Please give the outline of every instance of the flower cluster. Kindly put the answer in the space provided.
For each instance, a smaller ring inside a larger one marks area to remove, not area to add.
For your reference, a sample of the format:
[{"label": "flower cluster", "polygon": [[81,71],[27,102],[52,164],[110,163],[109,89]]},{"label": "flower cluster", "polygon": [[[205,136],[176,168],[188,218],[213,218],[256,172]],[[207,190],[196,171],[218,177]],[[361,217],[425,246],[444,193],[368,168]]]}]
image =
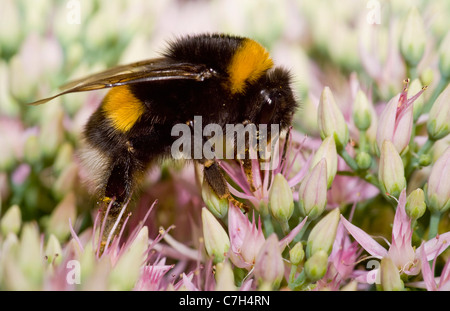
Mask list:
[{"label": "flower cluster", "polygon": [[[392,1],[368,8],[364,1],[289,1],[264,0],[256,10],[250,2],[232,1],[193,2],[179,1],[49,1],[3,0],[0,15],[0,263],[0,290],[412,290],[450,290],[450,30],[448,1],[419,1],[418,8],[405,1]],[[111,236],[107,247],[99,242],[106,225],[101,222],[88,171],[83,165],[78,152],[83,125],[101,101],[100,92],[70,95],[40,107],[29,107],[26,103],[44,97],[69,80],[113,65],[153,57],[148,51],[157,51],[162,39],[172,34],[201,31],[231,32],[251,37],[268,47],[276,63],[290,67],[301,104],[290,129],[280,137],[274,170],[262,170],[260,159],[251,161],[252,180],[247,179],[242,162],[231,160],[219,161],[232,196],[250,208],[246,211],[217,196],[203,180],[201,170],[192,163],[164,162],[147,173],[130,214],[121,215],[124,224],[118,236]]]}]

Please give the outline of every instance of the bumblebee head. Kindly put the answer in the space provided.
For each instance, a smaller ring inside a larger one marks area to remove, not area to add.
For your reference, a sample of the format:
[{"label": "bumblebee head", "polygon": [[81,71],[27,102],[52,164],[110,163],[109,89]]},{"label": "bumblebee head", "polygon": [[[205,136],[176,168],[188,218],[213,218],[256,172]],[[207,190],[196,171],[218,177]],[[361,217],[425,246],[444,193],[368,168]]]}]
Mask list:
[{"label": "bumblebee head", "polygon": [[295,98],[291,88],[291,77],[288,71],[281,68],[277,67],[272,70],[268,71],[261,79],[258,90],[255,95],[258,103],[259,111],[255,116],[254,123],[259,124],[279,124],[282,130],[287,128],[290,125],[297,106]]}]

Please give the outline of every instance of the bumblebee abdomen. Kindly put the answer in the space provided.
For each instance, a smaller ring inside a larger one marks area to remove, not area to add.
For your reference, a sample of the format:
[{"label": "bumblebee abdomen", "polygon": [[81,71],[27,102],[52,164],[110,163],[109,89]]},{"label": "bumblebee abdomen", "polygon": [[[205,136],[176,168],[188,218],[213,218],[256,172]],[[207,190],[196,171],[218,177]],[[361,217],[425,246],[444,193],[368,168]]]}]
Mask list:
[{"label": "bumblebee abdomen", "polygon": [[133,126],[143,115],[146,109],[144,103],[134,95],[129,85],[125,85],[112,88],[103,100],[102,107],[105,117],[110,120],[113,127],[120,132],[128,132]]}]

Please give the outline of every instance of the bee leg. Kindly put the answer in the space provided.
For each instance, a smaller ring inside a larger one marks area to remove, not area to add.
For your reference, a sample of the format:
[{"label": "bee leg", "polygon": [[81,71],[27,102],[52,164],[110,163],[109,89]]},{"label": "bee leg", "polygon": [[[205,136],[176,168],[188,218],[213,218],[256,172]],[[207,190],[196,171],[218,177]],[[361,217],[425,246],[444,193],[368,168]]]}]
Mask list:
[{"label": "bee leg", "polygon": [[245,204],[237,200],[233,197],[229,191],[226,181],[216,160],[200,160],[200,161],[204,166],[204,177],[206,181],[212,189],[220,199],[226,198],[231,203],[237,207],[247,211],[250,209]]},{"label": "bee leg", "polygon": [[[126,217],[128,206],[127,206],[132,194],[133,176],[133,168],[131,158],[127,155],[122,155],[114,165],[105,187],[103,202],[107,203],[103,207],[101,213],[101,222],[104,227],[101,239],[100,251],[102,254],[106,247],[109,239],[110,244],[119,233]],[[110,203],[111,205],[107,211],[107,207]]]},{"label": "bee leg", "polygon": [[[245,153],[244,158],[241,162],[243,166],[244,172],[246,176],[251,192],[255,192],[257,189],[253,181],[252,160],[250,157],[250,139],[249,134],[250,133],[246,132],[245,143]],[[234,143],[235,151],[235,157],[237,157],[237,137],[235,137],[235,145]],[[245,120],[242,124],[245,126],[251,123],[251,121],[247,120]],[[260,134],[257,131],[256,135]]]},{"label": "bee leg", "polygon": [[[226,198],[229,202],[238,207],[247,211],[249,210],[248,206],[234,198],[229,191],[228,186],[219,166],[215,158],[209,159],[204,158],[197,160],[197,161],[204,166],[204,178],[211,188],[216,194],[220,199]],[[185,123],[190,126],[193,134],[194,121],[190,120]],[[203,135],[203,146],[206,142],[206,139]]]}]

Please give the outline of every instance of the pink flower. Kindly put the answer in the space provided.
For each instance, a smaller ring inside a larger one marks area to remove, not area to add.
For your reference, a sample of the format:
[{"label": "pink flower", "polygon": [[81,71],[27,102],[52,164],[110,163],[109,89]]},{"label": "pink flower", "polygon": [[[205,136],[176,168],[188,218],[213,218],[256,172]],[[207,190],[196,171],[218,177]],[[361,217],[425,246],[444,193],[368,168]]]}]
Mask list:
[{"label": "pink flower", "polygon": [[401,193],[394,219],[392,233],[392,243],[387,250],[361,229],[355,226],[341,216],[342,223],[355,240],[371,255],[376,258],[380,259],[384,257],[389,257],[400,271],[409,275],[417,275],[420,271],[420,264],[422,253],[425,253],[427,260],[431,260],[435,258],[447,248],[450,244],[450,232],[445,233],[424,243],[422,246],[415,250],[411,243],[412,232],[411,227],[411,220],[405,211],[406,197],[405,188]]},{"label": "pink flower", "polygon": [[[249,201],[261,214],[268,214],[269,195],[274,179],[273,177],[280,173],[284,176],[291,188],[300,183],[308,171],[312,158],[312,154],[308,159],[304,159],[301,151],[307,137],[301,138],[293,129],[290,133],[289,142],[286,152],[287,157],[283,163],[282,155],[285,149],[281,148],[277,157],[278,162],[274,164],[275,170],[262,170],[258,159],[252,160],[252,171],[253,183],[256,189],[254,192],[251,191],[250,186],[241,166],[237,167],[231,163],[222,161],[220,165],[231,179],[239,186],[240,190],[236,189],[232,185],[228,184],[229,189],[232,195]],[[294,200],[298,200],[298,192],[293,192],[293,196]],[[301,165],[301,169],[297,171],[293,168],[299,164]]]},{"label": "pink flower", "polygon": [[174,267],[174,265],[165,265],[166,258],[162,258],[162,259],[158,261],[151,265],[144,266],[141,270],[141,274],[139,279],[134,289],[134,290],[138,290],[153,291],[164,289],[164,277],[166,273]]},{"label": "pink flower", "polygon": [[230,204],[228,212],[228,228],[231,245],[230,260],[238,267],[250,270],[253,266],[257,255],[265,240],[264,236],[262,232],[261,223],[260,219],[258,219],[258,228],[256,225],[253,213],[253,219],[251,224],[247,217],[238,208],[231,204]]},{"label": "pink flower", "polygon": [[415,95],[408,99],[407,96],[409,81],[408,80],[402,92],[390,100],[385,107],[380,117],[378,127],[376,139],[380,151],[384,140],[390,140],[394,145],[398,153],[401,154],[408,145],[410,141],[413,121],[413,103],[423,92],[426,89],[424,88]]},{"label": "pink flower", "polygon": [[[422,273],[426,289],[429,291],[450,291],[450,260],[447,259],[447,261],[441,273],[441,276],[437,282],[434,277],[434,271],[436,260],[433,261],[433,268],[430,267],[427,257],[425,252],[422,252],[421,261],[422,259]],[[445,247],[442,248],[445,250]]]},{"label": "pink flower", "polygon": [[[228,214],[228,227],[230,242],[231,243],[229,255],[231,260],[236,267],[245,268],[250,271],[255,263],[256,258],[261,248],[266,241],[262,232],[261,222],[259,218],[257,227],[254,216],[251,223],[246,216],[238,208],[230,203]],[[288,235],[279,241],[280,250],[282,251],[293,239],[303,227],[306,222],[307,216],[303,221],[293,229],[292,229]]]}]

